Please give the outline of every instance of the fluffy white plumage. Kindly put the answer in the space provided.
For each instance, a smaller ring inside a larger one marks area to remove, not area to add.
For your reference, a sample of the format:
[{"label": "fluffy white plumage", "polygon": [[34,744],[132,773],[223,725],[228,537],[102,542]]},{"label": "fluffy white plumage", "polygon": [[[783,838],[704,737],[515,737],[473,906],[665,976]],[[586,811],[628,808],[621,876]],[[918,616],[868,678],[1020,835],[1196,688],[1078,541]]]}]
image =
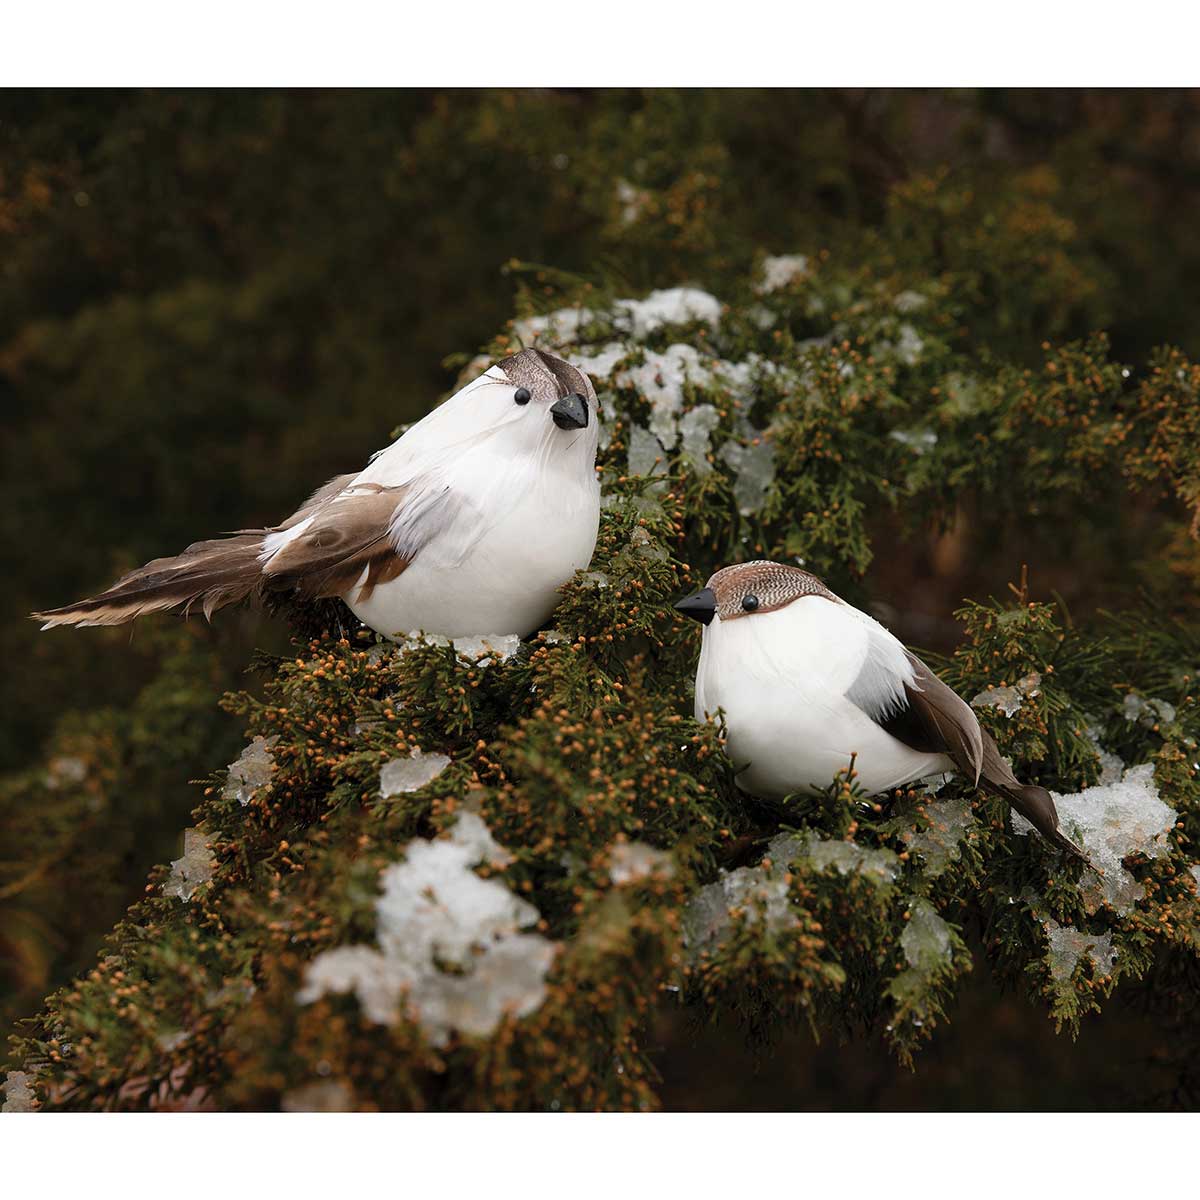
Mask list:
[{"label": "fluffy white plumage", "polygon": [[903,704],[905,683],[914,684],[913,671],[902,644],[868,615],[842,602],[811,595],[797,598],[783,607],[728,621],[716,616],[705,628],[696,681],[695,706],[697,720],[724,709],[728,735],[727,752],[737,768],[739,786],[756,794],[777,798],[796,791],[821,791],[854,757],[860,785],[868,792],[882,792],[923,776],[956,769],[948,755],[917,752],[890,735],[869,714],[887,716]]}]

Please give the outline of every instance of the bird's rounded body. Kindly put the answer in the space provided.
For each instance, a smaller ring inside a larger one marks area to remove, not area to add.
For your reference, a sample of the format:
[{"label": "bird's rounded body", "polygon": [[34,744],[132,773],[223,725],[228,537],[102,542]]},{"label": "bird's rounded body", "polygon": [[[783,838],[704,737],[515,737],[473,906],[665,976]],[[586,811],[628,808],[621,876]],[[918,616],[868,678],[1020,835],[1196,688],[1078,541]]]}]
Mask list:
[{"label": "bird's rounded body", "polygon": [[340,597],[363,622],[389,638],[421,632],[452,637],[532,633],[553,612],[561,586],[590,561],[598,532],[600,497],[594,462],[598,443],[597,397],[588,377],[568,362],[532,348],[500,361],[423,418],[358,472],[331,480],[281,524],[193,544],[174,558],[158,559],[133,572],[96,597],[34,615],[44,626],[121,624],[150,611],[202,609],[206,616],[228,604],[274,596],[308,600]]},{"label": "bird's rounded body", "polygon": [[539,628],[557,606],[560,586],[590,562],[598,532],[601,490],[590,460],[579,463],[571,452],[544,463],[524,481],[514,480],[506,504],[492,504],[493,481],[501,470],[512,470],[512,460],[495,461],[506,449],[485,444],[465,454],[453,469],[454,486],[477,529],[485,530],[468,549],[431,542],[397,578],[377,586],[363,598],[357,585],[343,597],[358,619],[387,636],[400,637],[418,630],[454,637],[488,633],[525,635]]},{"label": "bird's rounded body", "polygon": [[885,629],[861,611],[818,595],[807,595],[780,608],[745,619],[715,621],[705,628],[696,680],[695,709],[699,721],[723,709],[727,733],[727,753],[737,769],[736,783],[752,793],[778,799],[793,792],[820,792],[853,761],[857,783],[868,793],[882,792],[920,778],[955,769],[948,755],[917,751],[897,740],[847,696],[867,666],[873,639],[891,658],[898,673],[906,670],[903,647]]}]

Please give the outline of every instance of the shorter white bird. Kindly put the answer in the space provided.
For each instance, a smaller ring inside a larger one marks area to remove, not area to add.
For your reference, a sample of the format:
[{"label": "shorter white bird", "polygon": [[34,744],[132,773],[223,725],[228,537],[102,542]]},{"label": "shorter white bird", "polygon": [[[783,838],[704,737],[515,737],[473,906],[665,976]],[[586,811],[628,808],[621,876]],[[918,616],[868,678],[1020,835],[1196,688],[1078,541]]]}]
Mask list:
[{"label": "shorter white bird", "polygon": [[705,625],[695,687],[695,715],[699,721],[724,710],[728,754],[739,771],[735,780],[743,790],[775,799],[797,792],[821,792],[853,759],[859,785],[870,794],[882,792],[940,772],[959,771],[975,784],[1004,797],[1053,843],[1082,858],[1082,852],[1060,832],[1054,802],[1046,789],[1018,782],[970,707],[878,622],[836,596],[819,579],[797,568],[768,561],[753,561],[716,571],[702,590],[674,607]]},{"label": "shorter white bird", "polygon": [[496,364],[425,417],[359,472],[332,479],[282,524],[197,543],[175,557],[156,560],[124,577],[101,595],[34,615],[44,626],[121,624],[150,611],[202,609],[206,616],[227,604],[270,597],[342,598],[357,617],[383,635],[396,638],[417,630],[453,637],[483,634],[526,634],[536,630],[555,608],[558,589],[590,561],[598,531],[601,492],[594,468],[598,437],[595,390],[585,373],[553,355],[529,348]]}]

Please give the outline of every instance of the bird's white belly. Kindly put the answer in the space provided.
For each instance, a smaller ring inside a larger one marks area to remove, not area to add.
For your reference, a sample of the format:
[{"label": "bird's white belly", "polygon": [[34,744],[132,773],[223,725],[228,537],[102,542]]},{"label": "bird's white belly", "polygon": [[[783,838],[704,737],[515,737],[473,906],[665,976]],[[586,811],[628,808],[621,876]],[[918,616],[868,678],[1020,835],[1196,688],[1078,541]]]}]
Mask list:
[{"label": "bird's white belly", "polygon": [[361,600],[356,589],[344,599],[359,619],[387,637],[402,637],[416,630],[452,637],[514,633],[523,636],[537,629],[549,616],[559,600],[558,589],[591,560],[598,527],[598,502],[565,514],[546,491],[533,490],[518,502],[482,536],[458,564],[439,563],[437,554],[417,555],[407,569],[395,579],[376,587],[369,597]]},{"label": "bird's white belly", "polygon": [[[696,718],[724,710],[727,732],[726,752],[738,770],[737,781],[742,790],[773,798],[796,792],[820,792],[854,760],[857,783],[868,793],[881,792],[925,776],[955,769],[947,755],[916,752],[889,734],[842,694],[841,688],[828,688],[817,668],[819,642],[802,650],[812,656],[809,663],[782,670],[764,655],[752,636],[739,636],[734,644],[726,636],[723,650],[715,649],[707,637],[697,676]],[[750,635],[755,627],[747,620],[739,633]]]}]

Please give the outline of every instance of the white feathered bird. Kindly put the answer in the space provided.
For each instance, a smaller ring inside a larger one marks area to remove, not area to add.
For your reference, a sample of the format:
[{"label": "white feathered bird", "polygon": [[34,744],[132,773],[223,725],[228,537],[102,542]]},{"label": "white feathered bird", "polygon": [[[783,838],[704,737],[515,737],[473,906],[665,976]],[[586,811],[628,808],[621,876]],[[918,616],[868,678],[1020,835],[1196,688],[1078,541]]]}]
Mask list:
[{"label": "white feathered bird", "polygon": [[359,619],[388,638],[419,630],[449,636],[533,632],[555,608],[558,588],[590,562],[598,531],[600,495],[595,469],[598,429],[595,393],[588,376],[563,360],[531,348],[500,361],[421,420],[359,472],[331,480],[282,524],[197,543],[175,557],[151,561],[96,597],[33,615],[44,627],[122,624],[150,611],[202,609],[206,616],[228,604],[280,594],[310,599],[341,597]]},{"label": "white feathered bird", "polygon": [[679,602],[675,608],[705,625],[695,687],[695,716],[701,721],[723,709],[727,730],[727,752],[739,771],[735,781],[746,791],[772,798],[822,790],[853,761],[857,782],[867,793],[879,793],[938,773],[955,771],[988,790],[1004,797],[1053,843],[1082,858],[1082,852],[1060,831],[1053,799],[1043,787],[1019,783],[972,709],[876,620],[840,599],[813,575],[791,566],[763,560],[729,566],[713,574],[703,590]]}]

